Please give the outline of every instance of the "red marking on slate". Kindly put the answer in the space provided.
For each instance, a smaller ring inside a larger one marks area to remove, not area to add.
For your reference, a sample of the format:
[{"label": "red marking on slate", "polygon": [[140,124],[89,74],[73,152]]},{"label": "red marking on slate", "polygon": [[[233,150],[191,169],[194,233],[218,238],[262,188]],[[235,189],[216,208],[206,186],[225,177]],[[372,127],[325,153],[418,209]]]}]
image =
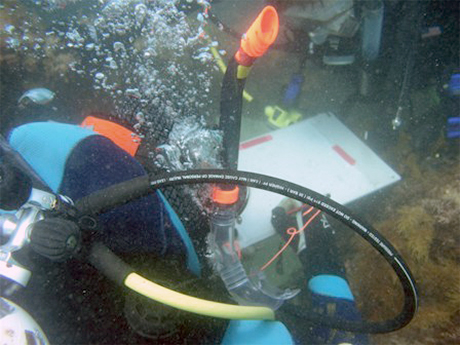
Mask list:
[{"label": "red marking on slate", "polygon": [[342,148],[338,145],[334,145],[332,148],[348,163],[351,165],[355,165],[356,164],[356,160],[352,157]]},{"label": "red marking on slate", "polygon": [[261,144],[272,140],[274,138],[270,135],[265,135],[267,136],[264,136],[250,140],[240,144],[239,149],[241,150],[245,149]]}]

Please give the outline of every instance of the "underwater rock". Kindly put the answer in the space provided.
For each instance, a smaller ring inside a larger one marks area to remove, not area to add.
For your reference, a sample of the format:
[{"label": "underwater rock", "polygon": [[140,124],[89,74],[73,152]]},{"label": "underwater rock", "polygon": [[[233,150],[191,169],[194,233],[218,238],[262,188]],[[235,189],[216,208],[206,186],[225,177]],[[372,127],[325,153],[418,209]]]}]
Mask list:
[{"label": "underwater rock", "polygon": [[35,103],[37,104],[44,105],[50,102],[54,99],[55,93],[45,88],[35,88],[27,91],[19,98],[18,103],[21,105],[27,104],[29,102]]}]

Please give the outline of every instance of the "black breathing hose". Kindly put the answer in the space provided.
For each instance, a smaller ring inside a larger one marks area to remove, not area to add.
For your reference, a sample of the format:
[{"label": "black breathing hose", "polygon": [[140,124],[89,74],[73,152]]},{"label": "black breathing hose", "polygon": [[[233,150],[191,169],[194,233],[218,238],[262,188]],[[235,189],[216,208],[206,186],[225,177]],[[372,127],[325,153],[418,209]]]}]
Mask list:
[{"label": "black breathing hose", "polygon": [[336,319],[310,311],[303,313],[286,306],[287,310],[295,315],[329,327],[353,332],[372,333],[384,333],[394,331],[403,327],[409,323],[415,314],[418,306],[418,295],[414,280],[411,273],[400,256],[392,245],[370,225],[353,214],[345,207],[322,195],[304,187],[280,179],[251,172],[212,169],[208,170],[182,171],[155,176],[153,175],[141,177],[115,185],[99,191],[79,200],[76,205],[80,212],[90,214],[96,214],[153,192],[158,189],[170,186],[189,184],[214,183],[235,185],[235,184],[262,189],[292,198],[321,210],[348,226],[376,249],[394,269],[402,285],[404,293],[404,305],[402,310],[394,319],[377,322],[359,322]]}]

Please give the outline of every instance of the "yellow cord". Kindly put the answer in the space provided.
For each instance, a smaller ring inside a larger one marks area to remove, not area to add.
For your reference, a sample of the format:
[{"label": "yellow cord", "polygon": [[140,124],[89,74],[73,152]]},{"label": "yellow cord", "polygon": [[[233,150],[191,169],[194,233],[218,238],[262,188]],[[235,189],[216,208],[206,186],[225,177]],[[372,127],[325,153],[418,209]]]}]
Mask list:
[{"label": "yellow cord", "polygon": [[210,47],[210,50],[219,68],[224,75],[226,71],[226,67],[227,68],[225,64],[219,53],[215,47]]},{"label": "yellow cord", "polygon": [[143,277],[135,273],[131,273],[126,278],[124,284],[129,288],[151,299],[178,309],[194,313],[218,318],[233,319],[262,320],[275,320],[275,314],[273,310],[267,307],[262,307],[242,306],[227,304],[205,300],[183,294],[169,289],[150,281]]}]

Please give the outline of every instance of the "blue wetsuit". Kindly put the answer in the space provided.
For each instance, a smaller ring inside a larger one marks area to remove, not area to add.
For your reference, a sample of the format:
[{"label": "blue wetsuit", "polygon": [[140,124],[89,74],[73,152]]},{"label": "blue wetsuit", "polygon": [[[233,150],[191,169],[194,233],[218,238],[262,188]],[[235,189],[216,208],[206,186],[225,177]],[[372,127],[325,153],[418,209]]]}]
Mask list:
[{"label": "blue wetsuit", "polygon": [[[54,192],[70,197],[74,201],[106,187],[146,174],[144,168],[130,155],[107,138],[88,129],[73,125],[54,122],[35,122],[18,127],[11,131],[8,138],[12,147],[17,150]],[[185,252],[187,247],[188,268],[196,274],[200,274],[200,267],[189,237],[179,219],[161,192],[157,192],[104,213],[99,218],[103,231],[102,237],[105,244],[115,251],[122,252],[147,252],[163,256]]]}]

